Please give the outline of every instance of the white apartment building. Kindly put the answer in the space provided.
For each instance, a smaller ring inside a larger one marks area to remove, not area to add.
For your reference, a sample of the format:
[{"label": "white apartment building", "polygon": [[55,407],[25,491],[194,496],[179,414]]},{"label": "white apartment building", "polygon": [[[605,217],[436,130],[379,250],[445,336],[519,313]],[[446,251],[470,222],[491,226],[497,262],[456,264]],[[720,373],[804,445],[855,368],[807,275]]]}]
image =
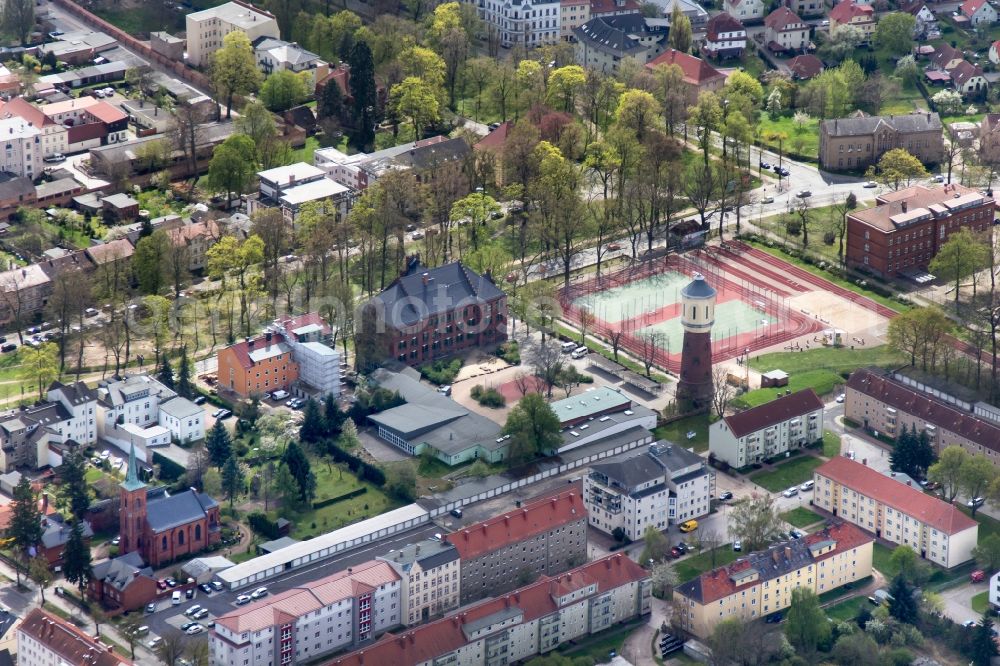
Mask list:
[{"label": "white apartment building", "polygon": [[[126,451],[134,444],[137,449],[137,454],[144,462],[150,462],[145,448],[151,446],[168,445],[173,438],[179,441],[196,441],[205,437],[204,409],[183,397],[148,375],[142,374],[102,383],[98,387],[97,430],[99,436]],[[165,414],[161,414],[161,407],[168,404]]]},{"label": "white apartment building", "polygon": [[158,420],[159,425],[165,428],[180,442],[191,442],[205,439],[205,410],[200,406],[180,396],[176,396],[160,403],[159,407]]},{"label": "white apartment building", "polygon": [[400,577],[387,562],[373,560],[247,605],[219,617],[209,635],[210,666],[281,666],[311,662],[326,654],[355,646],[401,624],[401,594]]},{"label": "white apartment building", "polygon": [[561,9],[559,1],[529,0],[478,0],[477,5],[480,17],[498,37],[501,45],[507,47],[520,44],[530,48],[559,42],[561,34],[560,23]]},{"label": "white apartment building", "polygon": [[89,445],[97,442],[96,410],[97,412],[98,395],[96,391],[87,387],[82,381],[66,385],[57,381],[52,383],[46,395],[48,402],[62,404],[69,417],[48,426],[67,440],[72,440],[80,444]]},{"label": "white apartment building", "polygon": [[460,561],[458,552],[454,545],[445,540],[435,538],[407,545],[398,550],[391,550],[388,554],[377,559],[388,563],[401,578],[402,610],[401,616],[403,624],[412,625],[428,621],[458,607],[460,602]]},{"label": "white apartment building", "polygon": [[328,395],[339,396],[341,388],[340,373],[340,353],[330,344],[332,337],[332,329],[317,312],[312,312],[297,317],[275,320],[269,328],[271,332],[281,334],[292,351],[292,357],[299,367],[299,374],[297,382],[292,388],[295,393],[322,399]]},{"label": "white apartment building", "polygon": [[0,145],[3,149],[0,153],[0,171],[5,171],[33,179],[41,173],[43,152],[41,140],[41,130],[19,117],[0,118]]},{"label": "white apartment building", "polygon": [[646,528],[651,525],[661,531],[675,524],[710,513],[710,500],[714,492],[714,477],[700,456],[674,444],[662,441],[651,445],[646,453],[628,454],[590,465],[590,471],[584,478],[583,494],[590,525],[608,534],[620,527],[631,541],[641,539]]},{"label": "white apartment building", "polygon": [[70,665],[105,666],[131,666],[131,661],[114,653],[106,644],[82,631],[68,622],[36,607],[29,612],[16,630],[17,663],[21,666],[55,666]]},{"label": "white apartment building", "polygon": [[316,82],[324,79],[329,74],[329,65],[316,54],[309,51],[296,44],[269,37],[261,37],[253,42],[254,53],[259,67],[266,76],[276,71],[285,70],[295,73],[309,72],[311,81],[310,91],[314,89]]},{"label": "white apartment building", "polygon": [[808,445],[823,438],[824,405],[812,389],[806,389],[734,415],[725,417],[709,426],[709,448],[716,458],[724,461],[735,468],[741,468]]},{"label": "white apartment building", "polygon": [[995,610],[1000,608],[1000,572],[997,572],[990,577],[989,581],[988,600],[991,608]]},{"label": "white apartment building", "polygon": [[946,568],[952,568],[972,559],[978,536],[978,523],[953,505],[880,473],[863,464],[839,455],[814,470],[813,505],[892,543],[909,546],[921,557]]},{"label": "white apartment building", "polygon": [[236,0],[212,8],[186,15],[187,62],[196,67],[203,67],[210,64],[211,55],[222,46],[224,37],[232,31],[242,31],[247,35],[251,43],[261,37],[280,38],[278,23],[272,14],[254,7],[249,4]]},{"label": "white apartment building", "polygon": [[652,585],[647,572],[623,553],[616,553],[559,575],[542,578],[533,584],[462,609],[460,613],[386,637],[373,644],[327,661],[327,666],[407,666],[421,664],[468,666],[523,663],[540,654],[545,654],[565,643],[599,633],[620,623],[649,614]]}]

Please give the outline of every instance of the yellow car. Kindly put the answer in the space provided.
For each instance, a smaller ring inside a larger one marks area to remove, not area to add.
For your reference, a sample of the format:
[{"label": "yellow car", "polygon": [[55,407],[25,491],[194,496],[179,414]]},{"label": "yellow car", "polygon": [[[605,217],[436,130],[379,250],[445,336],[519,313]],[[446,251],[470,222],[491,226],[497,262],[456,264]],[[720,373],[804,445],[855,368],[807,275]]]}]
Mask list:
[{"label": "yellow car", "polygon": [[685,533],[692,532],[698,528],[698,522],[693,519],[684,522],[679,525],[679,530]]}]

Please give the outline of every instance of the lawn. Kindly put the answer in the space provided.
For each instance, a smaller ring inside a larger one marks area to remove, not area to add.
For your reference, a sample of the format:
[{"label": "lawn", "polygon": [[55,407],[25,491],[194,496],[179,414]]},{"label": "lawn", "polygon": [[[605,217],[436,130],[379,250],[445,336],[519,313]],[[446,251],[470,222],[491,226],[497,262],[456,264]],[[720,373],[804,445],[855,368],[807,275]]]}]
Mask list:
[{"label": "lawn", "polygon": [[[840,264],[841,258],[838,254],[838,242],[837,238],[840,214],[833,205],[809,208],[806,213],[806,222],[809,233],[809,242],[808,251],[819,256],[833,264]],[[787,230],[787,224],[790,220],[800,224],[801,219],[796,211],[791,210],[762,218],[757,224],[782,239],[785,245],[800,248],[802,244],[803,237],[801,232],[795,235],[790,235]],[[824,238],[825,232],[832,232],[834,237],[831,243],[827,244]],[[859,201],[857,210],[864,209],[875,201],[865,202]],[[848,237],[845,235],[845,251]]]},{"label": "lawn", "polygon": [[982,615],[986,610],[988,606],[988,589],[987,591],[983,591],[973,596],[970,601],[972,610],[978,614]]},{"label": "lawn", "polygon": [[749,479],[771,492],[780,492],[794,485],[799,485],[808,480],[813,478],[813,470],[824,462],[820,458],[806,455],[802,455],[776,466],[775,470],[762,471],[752,474]]},{"label": "lawn", "polygon": [[892,551],[893,550],[875,541],[874,546],[872,562],[872,567],[882,573],[887,580],[894,578],[898,572],[898,569],[892,565],[890,561]]},{"label": "lawn", "polygon": [[839,374],[851,372],[859,367],[871,366],[890,367],[905,365],[909,361],[904,355],[885,345],[880,346],[851,349],[846,347],[836,348],[818,348],[800,352],[778,352],[760,355],[751,359],[750,366],[754,370],[765,372],[776,369],[781,369],[793,376],[800,372],[818,369],[825,369]]},{"label": "lawn", "polygon": [[820,368],[791,374],[788,386],[780,388],[764,388],[751,391],[731,401],[732,406],[740,408],[751,408],[768,403],[789,390],[793,392],[811,388],[820,396],[831,393],[837,385],[843,384],[845,381],[841,375],[830,370]]},{"label": "lawn", "polygon": [[781,514],[780,517],[787,522],[797,528],[805,528],[815,524],[823,520],[823,517],[816,513],[803,507],[798,507],[794,509]]},{"label": "lawn", "polygon": [[829,607],[825,611],[828,617],[839,622],[844,622],[852,620],[857,614],[860,608],[870,603],[865,596],[860,596],[852,598]]},{"label": "lawn", "polygon": [[[1000,535],[1000,521],[997,520],[979,511],[973,517],[979,524],[979,542],[989,536],[996,535]],[[955,505],[963,512],[971,516],[971,511],[962,503],[955,502]]]},{"label": "lawn", "polygon": [[581,657],[589,657],[593,663],[603,663],[607,661],[609,653],[613,651],[617,654],[621,652],[622,645],[629,634],[645,621],[640,621],[612,627],[595,635],[581,639],[576,646],[558,651],[560,653],[574,658]]},{"label": "lawn", "polygon": [[841,450],[841,437],[837,434],[827,430],[828,431],[824,431],[823,440],[823,454],[825,457],[832,458],[838,456]]},{"label": "lawn", "polygon": [[814,161],[818,158],[819,128],[819,119],[810,117],[803,125],[797,125],[792,115],[784,115],[774,120],[767,114],[762,114],[759,126],[762,143],[769,149],[773,151],[779,151],[779,141],[768,139],[771,134],[780,134],[784,136],[781,145],[781,152],[786,155],[792,151],[799,156]]},{"label": "lawn", "polygon": [[715,563],[713,568],[711,551],[705,551],[681,560],[673,566],[679,581],[685,582],[717,567],[732,563],[741,553],[732,550],[731,544],[724,544],[717,547],[715,551]]},{"label": "lawn", "polygon": [[[665,439],[684,447],[691,448],[698,453],[702,453],[708,450],[709,442],[708,431],[710,419],[708,414],[699,414],[681,419],[654,429],[653,432],[657,439]],[[687,436],[688,432],[694,432],[695,436],[689,440]]]},{"label": "lawn", "polygon": [[307,137],[304,147],[294,150],[292,154],[294,162],[305,162],[309,164],[313,164],[313,155],[316,149],[321,148],[317,138],[313,136]]}]

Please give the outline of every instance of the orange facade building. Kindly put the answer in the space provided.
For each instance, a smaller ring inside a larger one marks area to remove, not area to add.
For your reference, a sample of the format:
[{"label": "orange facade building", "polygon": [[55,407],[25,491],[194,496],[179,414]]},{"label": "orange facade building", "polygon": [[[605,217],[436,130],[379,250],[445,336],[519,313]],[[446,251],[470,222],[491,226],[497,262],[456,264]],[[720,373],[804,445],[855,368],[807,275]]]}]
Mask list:
[{"label": "orange facade building", "polygon": [[281,389],[287,390],[299,377],[299,366],[293,359],[292,349],[283,336],[275,333],[266,333],[256,338],[246,340],[221,350],[218,355],[218,382],[220,387],[227,389],[244,398]]}]

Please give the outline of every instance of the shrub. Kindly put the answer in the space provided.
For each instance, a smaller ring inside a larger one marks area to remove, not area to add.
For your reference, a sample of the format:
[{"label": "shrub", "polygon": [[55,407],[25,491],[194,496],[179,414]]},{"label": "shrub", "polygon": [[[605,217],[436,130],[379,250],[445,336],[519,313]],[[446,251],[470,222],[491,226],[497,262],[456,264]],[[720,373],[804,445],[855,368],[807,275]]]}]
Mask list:
[{"label": "shrub", "polygon": [[479,401],[482,396],[484,392],[484,386],[477,384],[472,388],[470,393],[472,398]]},{"label": "shrub", "polygon": [[313,509],[317,510],[344,500],[350,499],[366,493],[368,489],[366,485],[361,487],[340,495],[313,503]]},{"label": "shrub", "polygon": [[458,358],[448,360],[439,360],[432,363],[420,367],[421,375],[430,382],[439,385],[446,385],[452,383],[462,367],[462,361]]},{"label": "shrub", "polygon": [[518,343],[515,341],[509,341],[500,345],[497,350],[497,355],[506,362],[511,365],[519,365],[521,361]]},{"label": "shrub", "polygon": [[823,242],[827,245],[833,245],[836,240],[836,235],[833,231],[824,232],[823,238]]},{"label": "shrub", "polygon": [[478,396],[473,395],[480,405],[491,408],[500,408],[506,405],[506,399],[500,392],[493,388],[490,388],[480,392]]},{"label": "shrub", "polygon": [[159,478],[165,481],[175,481],[185,474],[186,469],[168,458],[154,451],[152,462],[160,467]]},{"label": "shrub", "polygon": [[251,529],[256,533],[269,539],[276,539],[279,535],[278,527],[275,521],[271,521],[266,515],[261,512],[255,512],[248,515],[248,523]]}]

